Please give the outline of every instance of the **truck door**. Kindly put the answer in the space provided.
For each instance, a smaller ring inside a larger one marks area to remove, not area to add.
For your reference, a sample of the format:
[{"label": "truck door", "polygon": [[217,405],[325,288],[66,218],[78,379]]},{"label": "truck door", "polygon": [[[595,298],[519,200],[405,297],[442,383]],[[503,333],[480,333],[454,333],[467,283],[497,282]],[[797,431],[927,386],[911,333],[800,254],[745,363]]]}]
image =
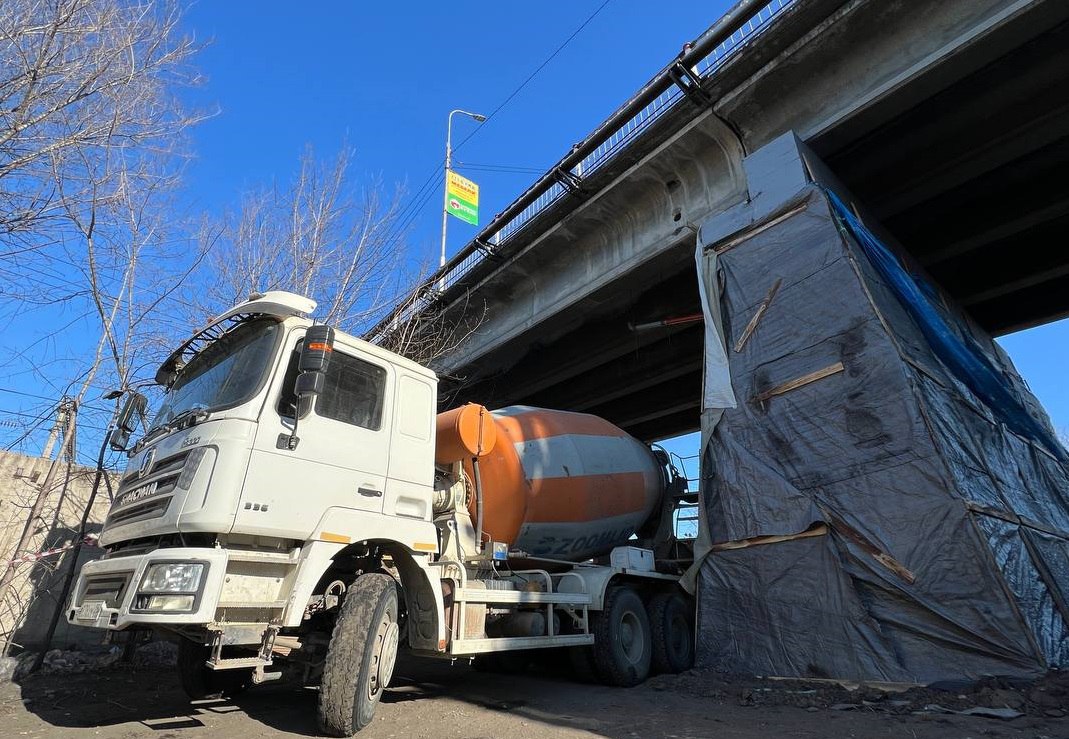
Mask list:
[{"label": "truck door", "polygon": [[[293,349],[273,402],[264,407],[236,523],[249,524],[258,529],[270,521],[273,535],[302,537],[312,533],[326,508],[339,507],[382,513],[389,457],[392,398],[394,384],[393,369],[338,342],[335,346],[326,375],[324,392],[316,399],[313,409],[298,422],[297,433],[299,442],[295,450],[286,449],[283,439],[291,433],[295,399],[292,393],[299,347]],[[261,515],[264,503],[268,505],[268,515]],[[240,525],[242,530],[249,531],[248,525]]]}]

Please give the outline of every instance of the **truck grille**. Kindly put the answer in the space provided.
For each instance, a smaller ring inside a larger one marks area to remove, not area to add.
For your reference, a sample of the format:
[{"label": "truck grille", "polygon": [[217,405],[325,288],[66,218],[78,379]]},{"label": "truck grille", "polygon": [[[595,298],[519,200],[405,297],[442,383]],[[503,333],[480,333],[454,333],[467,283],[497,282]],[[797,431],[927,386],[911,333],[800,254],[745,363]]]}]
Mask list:
[{"label": "truck grille", "polygon": [[107,607],[116,608],[120,606],[124,595],[133,573],[129,572],[122,572],[87,577],[78,603],[82,603],[88,600],[97,601],[103,601]]},{"label": "truck grille", "polygon": [[156,461],[146,475],[138,477],[136,473],[124,475],[115,497],[115,502],[105,522],[105,528],[163,516],[168,510],[176,487],[188,487],[204,454],[204,448],[196,448]]},{"label": "truck grille", "polygon": [[190,454],[189,450],[171,456],[155,462],[150,471],[150,475],[154,476],[173,472],[177,473],[181,471]]},{"label": "truck grille", "polygon": [[114,511],[107,516],[105,523],[105,528],[141,520],[163,516],[169,508],[172,496],[154,497],[142,503]]}]

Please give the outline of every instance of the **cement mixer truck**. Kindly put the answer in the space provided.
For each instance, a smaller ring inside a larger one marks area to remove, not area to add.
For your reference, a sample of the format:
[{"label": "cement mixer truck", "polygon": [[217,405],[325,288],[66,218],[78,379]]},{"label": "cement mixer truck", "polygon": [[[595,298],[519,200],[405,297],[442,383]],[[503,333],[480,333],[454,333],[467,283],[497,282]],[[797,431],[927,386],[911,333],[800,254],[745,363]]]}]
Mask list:
[{"label": "cement mixer truck", "polygon": [[391,678],[399,649],[425,656],[473,661],[482,669],[521,669],[533,656],[553,654],[584,677],[619,686],[636,685],[653,671],[676,672],[690,667],[694,649],[692,603],[677,583],[687,560],[671,533],[674,507],[691,496],[667,457],[596,416],[523,406],[494,410],[470,404],[437,415],[437,377],[423,366],[307,318],[315,309],[314,300],[272,291],[231,308],[176,349],[161,366],[155,380],[164,390],[161,406],[142,437],[129,446],[145,396],[131,391],[110,442],[130,457],[98,539],[106,554],[82,567],[65,614],[71,624],[115,631],[153,629],[178,641],[178,677],[191,698],[234,693],[289,673],[318,687],[319,728],[331,735],[352,735],[367,724]]}]

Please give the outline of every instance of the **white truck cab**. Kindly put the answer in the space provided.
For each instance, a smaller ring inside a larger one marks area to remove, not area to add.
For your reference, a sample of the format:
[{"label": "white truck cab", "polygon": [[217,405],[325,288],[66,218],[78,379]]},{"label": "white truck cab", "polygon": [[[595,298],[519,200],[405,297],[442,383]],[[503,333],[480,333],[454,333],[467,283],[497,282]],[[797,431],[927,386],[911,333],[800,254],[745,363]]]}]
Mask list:
[{"label": "white truck cab", "polygon": [[[99,539],[107,554],[83,566],[66,612],[69,623],[115,631],[152,628],[178,638],[181,681],[192,697],[237,690],[281,675],[269,668],[281,660],[300,668],[303,680],[320,682],[319,722],[324,732],[350,735],[367,723],[390,677],[399,644],[419,654],[452,658],[502,654],[543,647],[569,648],[575,664],[615,684],[634,684],[654,669],[685,669],[693,655],[691,606],[677,586],[678,571],[616,558],[620,566],[522,560],[524,570],[510,565],[507,541],[487,548],[478,543],[466,504],[473,487],[460,464],[435,467],[436,376],[429,369],[345,333],[329,331],[306,316],[315,310],[315,301],[285,292],[268,292],[227,311],[169,355],[156,379],[168,389],[161,408],[133,448]],[[302,358],[319,352],[325,371],[308,371]],[[651,636],[667,629],[674,637],[658,645]]]}]

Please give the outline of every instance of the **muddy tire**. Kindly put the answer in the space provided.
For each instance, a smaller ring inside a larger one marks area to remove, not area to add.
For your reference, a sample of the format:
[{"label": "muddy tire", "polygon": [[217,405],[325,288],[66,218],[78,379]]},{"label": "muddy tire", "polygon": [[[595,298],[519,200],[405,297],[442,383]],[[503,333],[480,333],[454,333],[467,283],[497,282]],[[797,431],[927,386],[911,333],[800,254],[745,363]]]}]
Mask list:
[{"label": "muddy tire", "polygon": [[693,625],[690,602],[683,596],[675,592],[656,594],[649,603],[648,612],[652,637],[652,668],[655,673],[677,674],[692,667],[695,655]]},{"label": "muddy tire", "polygon": [[618,586],[607,590],[603,609],[593,623],[595,642],[593,646],[593,662],[598,678],[607,685],[630,687],[641,683],[649,676],[652,652],[652,638],[646,608],[638,594],[628,586]]},{"label": "muddy tire", "polygon": [[333,736],[351,736],[371,722],[377,704],[392,675],[397,652],[399,601],[397,583],[388,575],[375,573],[361,576],[348,589],[332,634],[324,666],[318,701],[318,721],[321,732]]},{"label": "muddy tire", "polygon": [[220,695],[224,697],[232,697],[245,691],[252,683],[252,668],[228,670],[212,670],[205,665],[210,655],[210,647],[183,638],[179,643],[177,662],[180,682],[184,691],[191,700],[200,700],[210,696]]}]

